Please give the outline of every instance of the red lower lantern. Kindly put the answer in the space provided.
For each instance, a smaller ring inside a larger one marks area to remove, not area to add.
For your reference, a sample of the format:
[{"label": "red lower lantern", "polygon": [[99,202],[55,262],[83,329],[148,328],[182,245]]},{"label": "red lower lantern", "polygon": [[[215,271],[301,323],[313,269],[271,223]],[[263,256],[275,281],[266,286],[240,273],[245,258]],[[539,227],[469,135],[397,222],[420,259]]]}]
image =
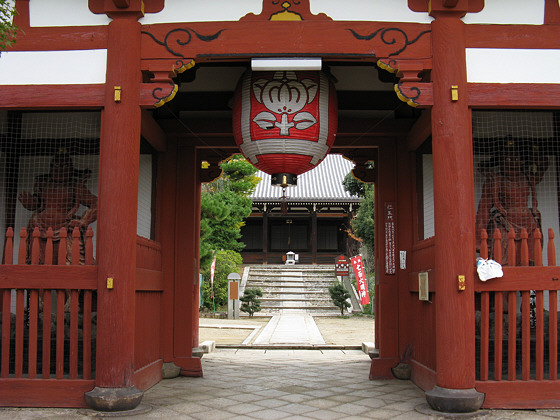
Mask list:
[{"label": "red lower lantern", "polygon": [[334,86],[327,76],[319,71],[292,71],[258,72],[247,71],[241,79],[235,94],[233,114],[233,127],[234,137],[242,153],[255,167],[272,176],[272,184],[284,186],[297,184],[297,176],[313,168],[323,160],[334,142],[337,128],[337,116],[336,93]]}]

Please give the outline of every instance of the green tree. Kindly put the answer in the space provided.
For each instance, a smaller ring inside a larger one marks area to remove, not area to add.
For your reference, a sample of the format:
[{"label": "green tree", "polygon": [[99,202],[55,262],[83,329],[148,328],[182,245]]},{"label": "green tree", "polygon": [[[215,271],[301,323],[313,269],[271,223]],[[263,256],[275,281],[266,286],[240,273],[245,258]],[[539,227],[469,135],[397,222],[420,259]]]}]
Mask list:
[{"label": "green tree", "polygon": [[344,316],[344,309],[348,308],[352,305],[346,300],[349,299],[350,295],[348,291],[341,283],[337,282],[332,286],[328,289],[332,300],[333,300],[334,305],[338,307],[341,311],[341,316]]},{"label": "green tree", "polygon": [[16,34],[18,29],[13,23],[13,19],[16,14],[16,11],[14,7],[14,2],[9,0],[0,0],[0,52],[6,50],[10,46],[14,44],[16,39]]},{"label": "green tree", "polygon": [[[242,258],[240,254],[231,250],[226,250],[216,252],[216,261],[213,292],[215,305],[217,308],[226,305],[228,300],[227,289],[228,281],[227,277],[230,273],[239,271],[239,268],[242,263]],[[204,280],[201,286],[203,297],[204,306],[209,309],[213,309],[213,301],[211,296],[210,269],[210,265],[200,271]]]},{"label": "green tree", "polygon": [[263,296],[262,290],[258,288],[249,288],[244,290],[244,295],[239,299],[243,302],[240,307],[241,311],[248,313],[251,318],[254,313],[261,310],[261,301],[257,298]]},{"label": "green tree", "polygon": [[219,164],[223,171],[221,177],[213,182],[203,185],[201,195],[200,248],[200,268],[206,282],[202,285],[205,306],[213,308],[210,296],[210,266],[215,255],[217,259],[214,286],[214,292],[216,307],[222,306],[227,303],[227,275],[232,272],[237,272],[242,262],[242,258],[239,253],[245,245],[241,242],[241,229],[245,220],[251,213],[252,202],[249,196],[254,190],[261,179],[255,176],[257,170],[239,154]]},{"label": "green tree", "polygon": [[366,184],[362,182],[353,176],[352,172],[349,172],[345,177],[342,183],[343,183],[344,189],[352,195],[363,197],[365,193]]},{"label": "green tree", "polygon": [[240,252],[245,245],[241,242],[241,228],[244,224],[244,220],[251,214],[252,201],[248,196],[253,192],[261,178],[255,176],[257,170],[239,154],[220,164],[223,171],[222,176],[213,182],[203,186],[201,197],[201,229],[200,262],[202,269],[208,269],[217,250],[230,250]]},{"label": "green tree", "polygon": [[361,243],[361,253],[363,257],[364,265],[367,272],[374,272],[375,219],[375,191],[374,184],[367,184],[355,179],[350,172],[346,176],[343,182],[345,190],[362,198],[360,205],[355,218],[351,222],[351,228],[354,236],[358,238]]}]

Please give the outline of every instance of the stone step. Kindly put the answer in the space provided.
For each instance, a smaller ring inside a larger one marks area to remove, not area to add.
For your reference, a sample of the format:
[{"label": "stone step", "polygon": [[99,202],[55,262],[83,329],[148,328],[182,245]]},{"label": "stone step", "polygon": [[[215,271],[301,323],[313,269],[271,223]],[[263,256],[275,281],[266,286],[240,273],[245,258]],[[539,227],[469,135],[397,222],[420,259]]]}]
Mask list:
[{"label": "stone step", "polygon": [[309,266],[297,265],[293,266],[275,265],[277,266],[269,265],[265,266],[251,266],[245,288],[260,288],[263,293],[259,315],[266,316],[289,312],[298,313],[309,313],[315,316],[338,316],[341,312],[333,303],[327,289],[336,282],[333,266]]},{"label": "stone step", "polygon": [[318,302],[319,303],[329,303],[330,299],[316,298],[304,298],[296,296],[292,297],[287,296],[285,297],[265,297],[259,298],[261,304],[268,302],[268,303],[273,302],[301,302],[302,306],[307,306],[308,303],[311,304]]},{"label": "stone step", "polygon": [[289,309],[299,309],[309,311],[338,311],[340,314],[340,310],[337,307],[328,305],[303,307],[296,305],[287,305],[265,306],[261,306],[261,310],[264,311],[268,310]]},{"label": "stone step", "polygon": [[308,290],[303,291],[301,290],[295,290],[291,291],[285,290],[280,291],[262,290],[263,294],[269,297],[276,297],[280,298],[286,296],[286,297],[291,296],[307,297],[311,298],[316,297],[329,297],[330,295],[328,292],[321,290],[312,291]]},{"label": "stone step", "polygon": [[271,283],[264,282],[248,281],[245,287],[254,287],[265,288],[278,289],[282,288],[291,289],[308,289],[312,290],[321,289],[327,289],[332,286],[334,282],[310,283],[299,282],[297,283],[289,283],[285,282]]}]

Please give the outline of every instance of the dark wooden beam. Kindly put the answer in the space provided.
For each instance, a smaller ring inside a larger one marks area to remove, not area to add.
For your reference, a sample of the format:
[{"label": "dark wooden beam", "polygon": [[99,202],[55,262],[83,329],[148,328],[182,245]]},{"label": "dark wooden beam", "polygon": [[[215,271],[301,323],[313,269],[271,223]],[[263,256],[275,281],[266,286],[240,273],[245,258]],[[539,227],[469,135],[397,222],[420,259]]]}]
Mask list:
[{"label": "dark wooden beam", "polygon": [[413,151],[420,147],[425,140],[431,135],[431,109],[426,109],[412,127],[408,133],[406,138],[407,146],[407,151]]},{"label": "dark wooden beam", "polygon": [[166,152],[166,135],[165,133],[147,110],[141,110],[141,134],[156,151],[161,152]]}]

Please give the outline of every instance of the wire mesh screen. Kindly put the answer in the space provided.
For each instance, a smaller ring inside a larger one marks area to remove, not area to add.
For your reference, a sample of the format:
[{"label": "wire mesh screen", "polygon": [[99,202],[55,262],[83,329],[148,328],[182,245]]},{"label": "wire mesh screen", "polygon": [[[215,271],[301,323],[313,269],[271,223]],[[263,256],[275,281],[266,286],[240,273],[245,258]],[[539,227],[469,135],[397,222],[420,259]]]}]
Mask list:
[{"label": "wire mesh screen", "polygon": [[[78,228],[83,232],[89,227],[96,231],[99,140],[100,134],[100,112],[33,112],[3,111],[0,115],[0,205],[2,209],[0,226],[3,237],[1,243],[3,256],[4,235],[8,227],[14,227],[14,262],[18,262],[19,236],[20,228],[26,228],[30,232],[39,227],[41,241],[46,241],[47,230],[52,227],[54,242],[59,238],[62,228],[69,230]],[[40,263],[44,263],[44,255],[40,255]]]},{"label": "wire mesh screen", "polygon": [[153,216],[152,212],[153,192],[153,154],[140,154],[139,171],[138,207],[137,216],[137,233],[138,235],[148,239],[153,239],[153,231],[152,226]]},{"label": "wire mesh screen", "polygon": [[[520,236],[522,229],[526,230],[531,240],[536,229],[541,229],[546,244],[548,229],[552,228],[556,237],[559,231],[559,184],[558,161],[560,146],[558,112],[548,111],[481,111],[472,112],[473,126],[473,135],[477,245],[480,245],[480,231],[486,229],[490,238],[497,228],[502,236],[502,265],[519,265],[519,251],[515,261],[508,261],[508,245],[507,236],[512,228],[516,235],[516,247],[520,242]],[[534,251],[533,241],[529,240],[529,260],[533,261]],[[545,251],[543,264],[547,264]]]}]

